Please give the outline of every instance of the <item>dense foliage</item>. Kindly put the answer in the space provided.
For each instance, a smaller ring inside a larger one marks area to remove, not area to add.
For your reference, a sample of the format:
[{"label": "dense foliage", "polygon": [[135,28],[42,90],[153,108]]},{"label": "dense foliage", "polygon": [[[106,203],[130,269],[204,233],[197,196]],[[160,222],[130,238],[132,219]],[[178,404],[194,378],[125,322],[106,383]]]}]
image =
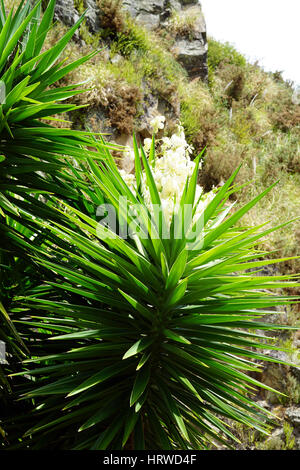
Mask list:
[{"label": "dense foliage", "polygon": [[[79,41],[71,41],[66,48],[65,58],[81,58],[83,49],[88,54],[98,47],[103,48],[100,54],[63,79],[63,84],[92,79],[84,87],[93,89],[77,96],[72,102],[91,105],[88,112],[72,113],[73,128],[88,126],[97,132],[113,132],[113,137],[130,138],[133,130],[143,138],[148,137],[145,133],[152,103],[158,100],[160,112],[167,116],[166,133],[172,134],[178,117],[182,123],[188,143],[194,146],[196,154],[207,148],[201,175],[201,184],[208,190],[228,179],[236,167],[243,164],[237,177],[240,184],[252,180],[251,187],[240,195],[238,204],[242,205],[272,182],[279,179],[279,185],[257,207],[257,211],[251,211],[245,216],[244,223],[250,225],[262,223],[268,219],[274,225],[278,224],[284,213],[287,220],[298,217],[298,200],[300,196],[300,148],[299,144],[300,114],[300,102],[293,100],[293,86],[282,79],[280,72],[268,73],[258,64],[251,64],[233,47],[208,38],[208,58],[209,80],[207,85],[200,80],[189,80],[185,71],[176,60],[175,30],[184,31],[185,37],[188,30],[192,31],[194,18],[187,15],[171,17],[159,30],[150,32],[138,23],[127,17],[115,0],[98,0],[98,4],[105,12],[110,11],[105,30],[94,33],[86,23],[80,26],[79,34],[86,46],[79,45]],[[277,232],[262,240],[260,246],[270,252],[269,256],[277,256],[276,249],[282,257],[299,254],[300,220],[282,232]],[[49,32],[47,45],[55,44],[56,38],[66,29],[60,22]],[[283,263],[284,272],[299,273],[299,260],[295,259]],[[85,1],[73,0],[79,14],[84,11]],[[104,19],[102,15],[98,20],[102,25]]]},{"label": "dense foliage", "polygon": [[[103,139],[85,132],[52,127],[40,120],[73,109],[74,105],[56,103],[80,93],[76,87],[55,87],[55,82],[93,56],[82,57],[69,66],[56,61],[82,20],[51,48],[41,52],[53,16],[54,0],[50,2],[40,22],[40,2],[32,9],[29,2],[21,2],[16,12],[6,15],[4,5],[0,5],[0,24],[1,76],[7,90],[6,101],[1,106],[0,142],[2,158],[0,183],[1,217],[1,268],[0,338],[7,344],[7,363],[0,368],[0,429],[4,444],[9,448],[54,449],[207,449],[212,441],[237,440],[227,423],[230,418],[267,434],[272,416],[251,399],[255,387],[271,388],[258,382],[253,376],[263,360],[276,361],[258,349],[278,349],[270,337],[261,338],[257,331],[289,328],[262,321],[271,306],[293,304],[295,297],[273,293],[272,289],[293,288],[298,284],[287,276],[261,277],[249,272],[271,262],[263,259],[266,253],[256,248],[259,239],[284,226],[243,228],[235,226],[242,217],[273,189],[272,185],[235,212],[230,198],[237,189],[233,184],[238,170],[208,198],[197,190],[201,154],[192,165],[181,158],[176,162],[189,167],[181,186],[168,223],[164,215],[151,224],[152,207],[162,205],[158,175],[171,149],[173,161],[168,170],[176,169],[175,153],[166,139],[160,159],[156,154],[155,138],[145,149],[134,140],[135,173],[132,184],[128,185]],[[115,209],[117,230],[127,224],[131,229],[130,236],[123,237],[97,220],[97,208],[109,203]],[[181,210],[186,204],[192,209],[184,219]],[[119,204],[120,198],[127,198],[128,210]],[[190,234],[194,234],[192,250]]]}]

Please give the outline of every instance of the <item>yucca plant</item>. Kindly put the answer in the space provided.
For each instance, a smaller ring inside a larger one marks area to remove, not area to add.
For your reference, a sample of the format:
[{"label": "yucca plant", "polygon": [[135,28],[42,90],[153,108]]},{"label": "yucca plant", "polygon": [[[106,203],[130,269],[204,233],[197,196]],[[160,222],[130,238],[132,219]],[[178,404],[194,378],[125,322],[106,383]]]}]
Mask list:
[{"label": "yucca plant", "polygon": [[[80,159],[82,155],[82,147],[90,146],[87,154],[100,158],[102,150],[96,154],[91,149],[92,144],[89,133],[53,127],[43,121],[43,117],[50,120],[61,113],[66,113],[80,108],[64,101],[83,91],[78,84],[62,87],[54,87],[68,73],[91,58],[98,51],[67,64],[60,57],[65,47],[83,20],[83,15],[78,21],[52,48],[47,48],[47,34],[52,26],[55,0],[49,1],[43,15],[41,15],[41,1],[21,0],[17,7],[7,14],[3,0],[0,3],[0,235],[1,239],[0,256],[0,284],[1,288],[0,309],[0,340],[5,342],[10,364],[6,368],[10,372],[15,369],[19,359],[29,352],[19,335],[11,319],[14,313],[11,303],[14,296],[23,293],[24,288],[34,285],[36,278],[30,257],[24,258],[22,250],[17,248],[12,239],[8,240],[7,232],[18,233],[18,236],[29,236],[30,230],[24,224],[18,210],[18,206],[26,201],[31,205],[31,213],[48,218],[50,209],[44,202],[44,197],[51,192],[68,201],[71,200],[79,208],[85,208],[85,199],[81,196],[84,190],[88,190],[86,182],[78,177],[78,170],[75,179],[72,158]],[[7,380],[0,363],[0,417],[7,413],[7,391],[11,391],[12,382]]]},{"label": "yucca plant", "polygon": [[[2,0],[0,6],[0,76],[6,92],[6,100],[1,104],[0,139],[0,198],[2,247],[0,265],[2,295],[0,309],[2,324],[0,336],[8,345],[9,363],[5,368],[6,376],[0,371],[0,390],[9,389],[13,377],[12,394],[0,396],[0,404],[5,410],[1,416],[0,433],[11,448],[58,449],[196,449],[209,447],[212,440],[237,440],[226,423],[231,419],[268,433],[271,415],[250,399],[255,387],[263,386],[250,375],[261,368],[256,361],[273,360],[256,350],[276,348],[269,338],[262,338],[255,330],[284,328],[259,321],[271,306],[293,303],[295,298],[270,294],[271,289],[295,286],[286,276],[266,277],[246,272],[270,263],[260,259],[265,254],[255,248],[259,239],[272,231],[258,228],[234,229],[236,222],[262,198],[271,188],[231,216],[229,200],[235,175],[218,191],[203,212],[200,225],[195,222],[194,215],[201,202],[195,198],[199,160],[182,196],[180,207],[188,206],[193,208],[184,220],[180,211],[174,214],[170,227],[163,216],[151,225],[151,209],[144,196],[143,185],[147,185],[153,205],[160,206],[161,202],[152,169],[155,164],[155,146],[153,141],[149,160],[135,142],[136,189],[132,191],[123,179],[106,145],[92,140],[89,133],[54,128],[41,122],[41,118],[50,118],[53,114],[72,111],[76,106],[57,103],[80,92],[77,87],[53,88],[54,83],[93,55],[67,65],[57,60],[82,19],[50,50],[42,51],[47,32],[51,25],[55,1],[51,0],[41,20],[39,2],[32,8],[29,0],[7,15]],[[116,212],[116,230],[130,224],[131,237],[123,238],[96,220],[96,208],[105,203],[112,204]],[[136,211],[126,211],[119,199],[126,197],[131,208],[138,203],[140,227]],[[190,236],[192,231],[195,239],[191,250]],[[97,148],[97,152],[87,151],[87,146]]]},{"label": "yucca plant", "polygon": [[83,154],[81,148],[90,145],[86,153],[96,158],[101,158],[102,149],[96,153],[91,150],[92,143],[89,132],[57,128],[43,122],[43,118],[58,120],[57,115],[79,109],[80,107],[64,101],[83,91],[78,84],[62,87],[55,87],[56,83],[77,67],[89,60],[97,51],[67,64],[60,57],[66,46],[83,20],[84,14],[77,22],[52,48],[46,48],[47,35],[52,25],[55,4],[55,0],[50,0],[43,15],[41,15],[41,1],[21,0],[15,10],[13,9],[7,14],[3,0],[0,3],[0,230],[1,237],[0,271],[2,291],[0,315],[1,337],[6,339],[7,345],[14,341],[20,343],[9,320],[9,289],[8,280],[11,276],[8,272],[15,263],[15,246],[5,238],[7,231],[14,231],[16,223],[19,233],[27,230],[19,216],[18,207],[24,201],[31,203],[31,212],[48,218],[50,209],[43,201],[43,195],[56,194],[68,201],[72,200],[78,208],[85,207],[85,198],[82,192],[89,189],[83,178],[79,178],[73,167],[72,157],[80,159]]},{"label": "yucca plant", "polygon": [[[52,193],[76,200],[78,195],[71,178],[65,170],[66,163],[63,157],[75,157],[79,160],[82,154],[81,147],[91,144],[88,132],[83,132],[67,129],[60,129],[46,124],[43,119],[50,119],[54,116],[81,108],[71,103],[63,104],[62,102],[84,91],[79,85],[59,86],[55,87],[56,83],[77,67],[83,64],[97,53],[96,51],[66,65],[65,59],[60,59],[61,54],[83,20],[84,14],[73,27],[50,48],[44,48],[47,34],[52,25],[55,4],[55,0],[50,0],[44,13],[41,17],[41,1],[35,2],[33,8],[31,0],[22,0],[16,10],[12,10],[6,14],[3,0],[0,1],[0,81],[1,89],[0,122],[0,208],[2,216],[14,210],[14,206],[9,197],[12,193],[18,199],[35,194]],[[91,155],[96,156],[92,151],[86,151]]]},{"label": "yucca plant", "polygon": [[[20,414],[7,427],[12,447],[78,449],[206,449],[215,440],[225,443],[238,440],[231,431],[228,420],[233,420],[268,434],[271,414],[254,401],[252,395],[258,387],[271,388],[258,382],[250,373],[259,371],[261,361],[274,360],[257,349],[277,349],[271,338],[260,336],[256,330],[274,330],[286,327],[262,322],[261,317],[269,313],[268,308],[293,303],[296,298],[271,293],[272,289],[296,286],[287,276],[265,277],[247,270],[283,260],[263,260],[264,253],[256,249],[259,239],[284,225],[271,229],[234,227],[241,217],[273,188],[268,188],[245,206],[234,212],[229,200],[234,190],[233,182],[237,172],[219,189],[202,213],[200,225],[196,223],[193,215],[201,201],[195,201],[199,156],[192,176],[187,182],[179,205],[193,207],[184,225],[181,211],[174,212],[170,227],[163,218],[151,223],[151,209],[144,199],[142,185],[147,184],[153,205],[161,202],[152,169],[155,164],[154,138],[149,160],[135,142],[136,189],[130,191],[108,150],[104,163],[96,163],[87,155],[90,167],[86,175],[90,182],[94,206],[109,202],[115,209],[117,217],[116,231],[96,221],[90,210],[81,211],[57,198],[49,198],[48,205],[61,216],[61,222],[32,217],[29,204],[20,208],[21,217],[33,228],[30,238],[9,232],[8,237],[32,256],[37,266],[46,271],[46,284],[27,289],[23,295],[15,298],[15,311],[21,311],[14,321],[22,338],[27,338],[32,358],[23,362],[23,371],[19,373],[25,380],[17,394],[33,407],[30,414]],[[126,197],[130,206],[139,203],[139,231],[136,211],[125,211],[119,197]],[[118,230],[127,222],[133,230],[130,237],[120,237]],[[193,228],[195,235],[193,250],[188,236]],[[31,242],[42,235],[44,240],[38,244]],[[182,237],[178,236],[177,228],[182,227]]]}]

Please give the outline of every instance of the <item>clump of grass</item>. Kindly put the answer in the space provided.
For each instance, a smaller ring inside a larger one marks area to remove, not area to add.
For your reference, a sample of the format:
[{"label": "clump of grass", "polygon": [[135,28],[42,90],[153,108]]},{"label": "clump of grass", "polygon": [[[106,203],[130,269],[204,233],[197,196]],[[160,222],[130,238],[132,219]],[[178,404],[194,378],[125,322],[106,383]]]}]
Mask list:
[{"label": "clump of grass", "polygon": [[95,49],[99,48],[99,46],[101,43],[102,36],[101,32],[91,34],[87,25],[87,24],[86,20],[84,20],[79,29],[79,34],[81,38],[85,43],[87,45],[91,46]]},{"label": "clump of grass", "polygon": [[300,105],[293,100],[293,90],[287,87],[278,86],[279,90],[277,95],[273,101],[269,105],[269,110],[275,129],[279,130],[286,133],[290,132],[292,129],[296,128],[300,134]]},{"label": "clump of grass", "polygon": [[73,0],[74,6],[78,12],[78,13],[83,14],[86,9],[85,1],[83,0]]},{"label": "clump of grass", "polygon": [[242,103],[254,105],[257,107],[264,107],[268,103],[273,101],[275,97],[278,93],[278,87],[275,82],[271,79],[269,75],[262,70],[257,64],[249,64],[249,62],[245,68],[244,66],[245,75],[245,79],[244,90],[242,98]]},{"label": "clump of grass", "polygon": [[273,115],[274,123],[277,128],[285,132],[289,132],[288,131],[295,126],[299,126],[300,122],[300,108],[297,104],[297,106],[291,106],[281,112],[275,112]]},{"label": "clump of grass", "polygon": [[119,133],[123,133],[127,135],[131,134],[133,132],[134,124],[134,118],[137,112],[137,105],[141,100],[141,93],[138,87],[133,85],[125,85],[118,87],[117,93],[115,88],[109,94],[109,91],[107,95],[108,105],[108,114],[111,126],[119,131]]},{"label": "clump of grass", "polygon": [[226,62],[223,61],[215,71],[214,80],[210,87],[213,95],[217,101],[222,105],[230,108],[233,102],[237,102],[242,107],[248,106],[263,107],[277,96],[278,92],[278,86],[270,79],[269,75],[262,71],[257,65],[247,64],[243,66]]},{"label": "clump of grass", "polygon": [[290,398],[290,402],[293,404],[299,404],[300,402],[300,392],[299,381],[295,376],[290,373],[288,373],[286,377],[287,392],[286,392]]},{"label": "clump of grass", "polygon": [[210,85],[213,85],[214,81],[214,76],[215,72],[220,65],[220,64],[224,63],[238,66],[243,68],[246,64],[246,60],[244,56],[237,51],[229,42],[222,43],[213,39],[214,38],[208,38],[208,54],[207,58],[208,62],[208,80]]},{"label": "clump of grass", "polygon": [[101,12],[101,16],[102,38],[110,40],[113,51],[118,52],[125,56],[130,56],[132,52],[136,50],[146,52],[150,47],[149,39],[146,30],[137,24],[127,12],[123,10],[121,0],[97,0],[97,4]]},{"label": "clump of grass", "polygon": [[221,67],[219,72],[219,76],[223,79],[223,83],[226,83],[222,95],[223,100],[225,105],[230,109],[234,101],[239,101],[242,97],[245,81],[245,71],[239,67],[235,65],[231,65]]},{"label": "clump of grass", "polygon": [[233,107],[232,118],[230,122],[230,128],[237,138],[238,142],[242,144],[249,145],[258,141],[266,135],[272,128],[271,124],[266,113],[263,111],[252,106],[248,106],[247,108],[238,108]]},{"label": "clump of grass", "polygon": [[181,120],[183,124],[188,142],[193,145],[197,153],[207,146],[209,147],[214,144],[219,129],[218,114],[212,98],[206,85],[199,81],[187,83],[183,80],[179,87],[179,93],[181,105]]},{"label": "clump of grass", "polygon": [[237,51],[235,47],[228,42],[222,43],[213,39],[214,38],[208,38],[208,62],[209,66],[215,71],[223,61],[224,62],[242,67],[246,66],[246,58],[242,54]]},{"label": "clump of grass", "polygon": [[195,9],[191,8],[187,10],[180,13],[174,10],[171,15],[167,22],[166,26],[169,32],[174,36],[182,36],[187,37],[192,40],[194,35],[199,15],[199,9],[197,8]]},{"label": "clump of grass", "polygon": [[90,80],[87,84],[91,88],[78,98],[81,104],[88,104],[94,107],[103,107],[107,109],[107,114],[109,121],[109,125],[114,128],[120,133],[131,134],[134,127],[134,119],[137,113],[137,108],[142,99],[142,93],[138,86],[128,82],[114,73],[113,67],[108,66],[104,63],[101,63],[81,69],[79,73],[82,79]]},{"label": "clump of grass", "polygon": [[293,99],[294,89],[290,82],[284,82],[279,73],[280,78],[272,78],[274,74],[269,79],[273,86],[274,91],[271,97],[269,96],[266,103],[266,107],[272,121],[275,130],[280,130],[281,132],[288,133],[292,130],[300,130],[300,105]]},{"label": "clump of grass", "polygon": [[295,443],[294,430],[292,426],[286,421],[283,425],[283,435],[275,435],[263,441],[256,444],[256,448],[259,450],[291,450],[295,449]]},{"label": "clump of grass", "polygon": [[116,38],[113,48],[125,56],[131,56],[132,52],[137,51],[145,53],[151,49],[149,41],[148,34],[145,29],[133,21],[131,17],[127,16],[124,30],[118,32]]},{"label": "clump of grass", "polygon": [[231,174],[232,170],[242,164],[243,164],[237,179],[238,184],[242,184],[252,179],[254,174],[253,171],[253,156],[246,146],[235,141],[225,130],[218,135],[218,140],[217,144],[210,148],[208,148],[204,159],[204,163],[200,178],[201,184],[206,190],[210,190],[214,186],[222,185],[226,179],[228,174]]},{"label": "clump of grass", "polygon": [[296,130],[292,130],[289,134],[277,132],[272,134],[272,138],[266,143],[267,155],[264,161],[264,177],[268,180],[280,178],[283,174],[288,173],[290,174],[295,173],[300,173],[300,144],[298,132]]},{"label": "clump of grass", "polygon": [[125,20],[124,15],[122,11],[122,5],[121,0],[97,0],[96,3],[99,8],[100,8],[101,12],[101,24],[104,29],[113,33],[119,32],[124,30],[125,26]]}]

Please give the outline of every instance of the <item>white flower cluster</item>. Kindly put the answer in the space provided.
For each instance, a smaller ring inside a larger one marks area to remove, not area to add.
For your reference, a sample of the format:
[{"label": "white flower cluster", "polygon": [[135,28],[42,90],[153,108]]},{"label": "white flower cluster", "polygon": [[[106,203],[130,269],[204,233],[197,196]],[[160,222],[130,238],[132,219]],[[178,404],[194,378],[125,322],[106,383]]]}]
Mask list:
[{"label": "white flower cluster", "polygon": [[164,127],[165,119],[167,119],[163,116],[157,115],[159,116],[157,116],[151,120],[150,125],[152,127],[153,131],[155,134],[157,133],[159,129],[163,129]]},{"label": "white flower cluster", "polygon": [[[192,147],[187,144],[183,128],[180,124],[176,132],[170,137],[164,137],[159,141],[161,157],[156,159],[152,169],[153,176],[161,199],[163,213],[166,221],[170,224],[173,212],[178,209],[182,194],[187,180],[192,174],[196,164],[190,159],[190,155],[193,151]],[[142,191],[146,205],[152,213],[152,206],[150,192],[147,183],[146,175],[143,171],[142,178]],[[207,204],[212,198],[214,193],[208,193],[203,195],[195,213],[195,221],[199,216]],[[131,190],[135,190],[136,186],[135,175],[127,173],[121,169],[121,175]],[[165,116],[158,116],[150,122],[154,132],[157,133],[157,125],[161,130],[164,126]],[[144,150],[148,155],[151,147],[151,139],[144,139]],[[202,187],[197,184],[195,200],[197,202],[203,192]]]}]

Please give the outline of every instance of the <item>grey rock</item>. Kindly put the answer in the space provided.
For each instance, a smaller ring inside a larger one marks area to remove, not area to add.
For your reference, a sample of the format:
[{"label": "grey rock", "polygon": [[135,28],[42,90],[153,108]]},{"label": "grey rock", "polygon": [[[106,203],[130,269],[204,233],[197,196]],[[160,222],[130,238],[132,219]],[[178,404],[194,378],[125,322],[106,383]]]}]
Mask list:
[{"label": "grey rock", "polygon": [[267,356],[276,360],[286,362],[290,362],[290,357],[284,351],[274,350],[268,350],[266,353]]},{"label": "grey rock", "polygon": [[177,59],[186,70],[191,78],[199,76],[203,79],[206,79],[208,71],[207,70],[207,44],[204,39],[191,41],[187,39],[181,39],[176,42],[175,48]]},{"label": "grey rock", "polygon": [[265,400],[260,400],[256,401],[257,404],[258,405],[266,409],[266,410],[270,410],[271,408],[270,404]]},{"label": "grey rock", "polygon": [[153,30],[157,28],[160,24],[160,15],[157,15],[149,13],[141,13],[136,16],[136,19],[150,30]]},{"label": "grey rock", "polygon": [[161,13],[163,10],[165,6],[165,1],[163,0],[139,0],[138,2],[136,1],[134,2],[138,5],[138,9],[141,11],[156,13]]},{"label": "grey rock", "polygon": [[108,118],[108,111],[106,107],[102,106],[97,107],[91,107],[87,108],[87,112],[83,113],[83,117],[85,126],[86,127],[92,130],[92,132],[100,132],[106,134],[105,139],[110,142],[111,141],[116,141],[117,135],[117,130],[110,126],[110,122]]},{"label": "grey rock", "polygon": [[[269,350],[271,351],[267,351],[267,355],[277,360],[283,361],[293,365],[284,366],[280,365],[282,367],[288,368],[290,371],[298,381],[299,383],[299,388],[300,386],[300,366],[291,359],[291,357],[283,351]],[[277,363],[273,364],[276,365],[276,364]]]},{"label": "grey rock", "polygon": [[258,444],[258,448],[263,449],[267,448],[269,450],[282,450],[284,449],[285,441],[285,436],[284,429],[282,428],[276,428],[272,433],[264,442]]},{"label": "grey rock", "polygon": [[87,23],[91,32],[91,33],[95,33],[99,32],[101,28],[100,15],[100,10],[97,5],[95,1],[96,0],[85,0],[85,5],[87,9],[86,15]]},{"label": "grey rock", "polygon": [[201,3],[197,0],[179,0],[181,4],[181,5],[185,6],[189,5],[188,6],[200,4]]},{"label": "grey rock", "polygon": [[[264,384],[282,393],[286,393],[286,378],[289,367],[281,364],[265,361],[263,364],[263,369],[261,374],[258,374],[256,378]],[[269,350],[264,353],[268,356],[276,360],[284,361],[288,362],[289,358],[284,352],[278,351]],[[277,404],[279,399],[277,394],[270,391],[262,390],[261,392],[263,396],[269,403],[273,404]]]},{"label": "grey rock", "polygon": [[[298,365],[287,365],[275,362],[264,361],[262,365],[263,365],[262,373],[255,375],[255,378],[262,382],[264,384],[278,391],[288,395],[290,394],[288,387],[289,385],[289,378],[292,374],[296,378],[300,386],[299,376],[300,372]],[[282,351],[270,350],[265,350],[265,355],[277,361],[282,361],[289,364],[293,363],[293,359],[289,355]],[[261,394],[269,403],[274,405],[280,403],[278,395],[270,391],[265,390],[261,390]]]},{"label": "grey rock", "polygon": [[179,10],[181,9],[181,5],[180,0],[169,0],[168,4],[168,8],[172,10]]},{"label": "grey rock", "polygon": [[136,17],[138,11],[137,2],[134,0],[123,0],[123,7],[129,12],[131,16]]},{"label": "grey rock", "polygon": [[[167,1],[163,0],[123,0],[122,4],[125,9],[136,19],[150,30],[158,28],[166,13],[167,13],[167,17],[171,13],[166,6]],[[181,6],[179,3],[179,9]]]},{"label": "grey rock", "polygon": [[287,418],[291,423],[293,426],[299,429],[300,429],[300,406],[296,407],[290,407],[286,409],[285,414]]},{"label": "grey rock", "polygon": [[57,0],[56,3],[54,15],[54,20],[60,19],[62,22],[68,26],[72,26],[78,21],[79,17],[79,15],[77,11],[74,6],[73,0]]},{"label": "grey rock", "polygon": [[300,386],[300,367],[298,366],[291,366],[291,371],[294,376],[298,381],[299,383],[299,388]]},{"label": "grey rock", "polygon": [[110,60],[112,62],[110,63],[117,64],[122,60],[122,56],[119,54],[114,55]]},{"label": "grey rock", "polygon": [[191,3],[186,7],[184,11],[179,11],[179,15],[189,16],[190,15],[194,20],[192,29],[184,36],[177,36],[175,43],[174,50],[178,60],[187,71],[191,78],[200,77],[205,80],[207,79],[208,70],[207,69],[207,48],[206,23],[200,5],[195,6],[195,1],[190,7]]},{"label": "grey rock", "polygon": [[278,428],[274,431],[273,431],[269,439],[268,440],[276,438],[284,439],[285,437],[284,429],[282,428]]},{"label": "grey rock", "polygon": [[141,13],[146,14],[159,14],[163,12],[165,5],[165,1],[163,0],[123,0],[123,7],[129,11],[131,15],[136,16]]},{"label": "grey rock", "polygon": [[150,136],[151,132],[150,122],[157,113],[158,109],[159,101],[158,97],[153,95],[150,91],[145,89],[144,99],[142,105],[143,112],[142,113],[138,120],[139,134],[144,138]]}]

